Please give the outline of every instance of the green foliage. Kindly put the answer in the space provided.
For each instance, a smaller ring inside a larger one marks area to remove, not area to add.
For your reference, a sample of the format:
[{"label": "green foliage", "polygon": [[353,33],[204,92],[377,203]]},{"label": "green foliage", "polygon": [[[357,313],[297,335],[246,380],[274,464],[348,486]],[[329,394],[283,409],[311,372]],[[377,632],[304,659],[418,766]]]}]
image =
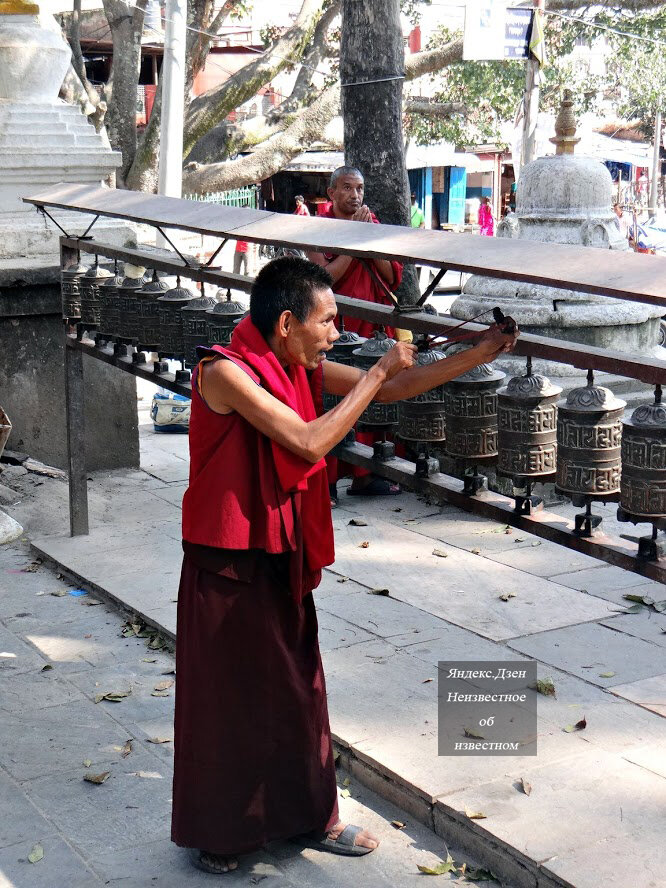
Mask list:
[{"label": "green foliage", "polygon": [[432,6],[432,0],[402,0],[400,5],[402,13],[407,17],[412,25],[416,26],[419,24],[421,16],[421,9],[425,6]]},{"label": "green foliage", "polygon": [[[525,87],[525,63],[521,60],[474,62],[458,62],[431,76],[435,88],[434,100],[441,102],[461,102],[468,107],[468,116],[459,115],[447,120],[430,118],[420,115],[408,115],[406,126],[408,132],[417,144],[425,144],[443,139],[457,145],[491,142],[501,143],[500,129],[502,124],[515,118]],[[546,43],[546,64],[542,72],[541,95],[541,108],[546,111],[558,108],[561,100],[562,90],[566,87],[573,89],[578,112],[591,110],[598,100],[601,85],[598,79],[567,56],[571,53],[580,26],[566,22],[561,19],[547,17],[544,24]],[[441,26],[430,41],[428,48],[440,47],[461,35]]]},{"label": "green foliage", "polygon": [[[629,120],[638,119],[643,133],[650,138],[653,134],[655,112],[660,109],[664,110],[664,100],[666,96],[666,46],[628,38],[608,33],[610,51],[608,55],[608,72],[609,92],[619,116]],[[666,8],[662,7],[656,11],[641,15],[624,14],[620,17],[598,16],[596,21],[626,32],[666,42]]]}]

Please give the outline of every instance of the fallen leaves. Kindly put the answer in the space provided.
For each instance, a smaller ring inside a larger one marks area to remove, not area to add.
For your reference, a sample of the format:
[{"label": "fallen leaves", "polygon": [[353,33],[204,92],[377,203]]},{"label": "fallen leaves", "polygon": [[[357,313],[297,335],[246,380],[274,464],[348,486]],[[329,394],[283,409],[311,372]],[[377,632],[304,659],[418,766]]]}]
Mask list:
[{"label": "fallen leaves", "polygon": [[369,547],[370,543],[369,541],[361,541],[363,542],[359,543],[357,547],[361,548],[366,549]]},{"label": "fallen leaves", "polygon": [[479,812],[469,811],[465,810],[465,815],[470,819],[487,819],[487,815],[483,812]]},{"label": "fallen leaves", "polygon": [[28,573],[37,572],[39,569],[41,564],[41,560],[37,559],[25,567],[21,569],[21,572],[30,572]]},{"label": "fallen leaves", "polygon": [[347,798],[351,796],[350,790],[346,788],[340,791],[340,796],[343,798]]},{"label": "fallen leaves", "polygon": [[102,694],[97,694],[93,700],[96,704],[104,700],[111,702],[117,703],[131,694],[131,689],[127,691],[113,691]]},{"label": "fallen leaves", "polygon": [[584,717],[575,724],[566,726],[563,730],[569,733],[584,730],[587,726],[586,718]]},{"label": "fallen leaves", "polygon": [[147,738],[146,742],[153,744],[165,744],[173,741],[169,738],[153,737],[151,738]]},{"label": "fallen leaves", "polygon": [[434,548],[432,551],[432,555],[443,558],[447,558],[448,556],[448,552],[438,548]]},{"label": "fallen leaves", "polygon": [[615,676],[617,674],[613,671],[609,671],[607,672],[601,673],[600,672],[599,677],[608,678]]},{"label": "fallen leaves", "polygon": [[387,597],[390,596],[390,590],[386,588],[377,588],[375,589],[369,590],[368,594]]},{"label": "fallen leaves", "polygon": [[99,774],[94,774],[88,773],[83,776],[84,781],[99,785],[103,784],[109,778],[111,771],[106,771]]},{"label": "fallen leaves", "polygon": [[432,866],[417,864],[417,867],[420,872],[429,875],[442,875],[447,873],[454,872],[457,868],[453,858],[448,854],[446,860]]},{"label": "fallen leaves", "polygon": [[556,692],[553,680],[549,678],[547,679],[537,679],[536,683],[530,686],[542,695],[556,697]]},{"label": "fallen leaves", "polygon": [[616,612],[629,614],[642,613],[646,608],[650,608],[659,613],[666,613],[666,600],[659,601],[655,601],[652,597],[629,593],[623,595],[623,599],[632,602],[636,603],[625,609]]},{"label": "fallen leaves", "polygon": [[141,662],[151,663],[155,663],[157,662],[157,658],[143,657],[142,659],[141,657]]},{"label": "fallen leaves", "polygon": [[35,864],[44,858],[44,850],[40,843],[36,843],[33,847],[27,859],[31,864]]},{"label": "fallen leaves", "polygon": [[464,736],[475,739],[485,739],[485,737],[479,733],[469,728],[464,728]]},{"label": "fallen leaves", "polygon": [[531,784],[526,781],[521,777],[518,782],[517,786],[518,790],[524,793],[524,794],[528,796],[532,793],[532,788]]},{"label": "fallen leaves", "polygon": [[472,554],[479,555],[481,554],[481,550],[478,548],[472,548],[470,551]]},{"label": "fallen leaves", "polygon": [[126,758],[129,756],[132,751],[132,739],[128,739],[120,750],[121,757]]},{"label": "fallen leaves", "polygon": [[348,581],[350,577],[346,576],[342,576],[337,579],[338,584],[339,583],[344,583]]},{"label": "fallen leaves", "polygon": [[174,685],[174,681],[169,679],[158,682],[154,687],[154,691],[166,691]]},{"label": "fallen leaves", "polygon": [[406,823],[398,820],[393,820],[390,822],[393,827],[398,830],[404,829],[406,825]]},{"label": "fallen leaves", "polygon": [[505,602],[510,600],[512,598],[516,597],[516,593],[512,592],[504,592],[498,596],[499,600],[505,601]]},{"label": "fallen leaves", "polygon": [[364,519],[359,517],[356,517],[349,520],[348,525],[351,526],[355,526],[359,527],[364,526],[368,526],[368,522]]},{"label": "fallen leaves", "polygon": [[92,764],[92,760],[88,759],[85,759],[82,763],[84,767],[89,768]]},{"label": "fallen leaves", "polygon": [[43,672],[54,670],[52,664],[47,664],[43,666],[40,671]]}]

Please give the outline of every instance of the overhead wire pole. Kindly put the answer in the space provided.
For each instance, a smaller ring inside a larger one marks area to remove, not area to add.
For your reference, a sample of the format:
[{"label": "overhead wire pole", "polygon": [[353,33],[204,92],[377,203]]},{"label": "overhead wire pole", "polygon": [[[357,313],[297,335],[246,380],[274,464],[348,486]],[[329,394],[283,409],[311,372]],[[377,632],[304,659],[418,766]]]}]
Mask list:
[{"label": "overhead wire pole", "polygon": [[543,30],[543,13],[545,6],[545,0],[534,0],[534,14],[530,47],[530,55],[526,63],[526,83],[523,104],[524,113],[521,156],[521,168],[535,159],[536,151],[536,133],[538,118],[540,90],[540,72],[544,59]]},{"label": "overhead wire pole", "polygon": [[660,174],[660,149],[662,141],[661,135],[662,125],[662,115],[659,109],[655,116],[655,123],[652,172],[650,186],[649,209],[649,213],[651,217],[655,216],[657,212],[658,200],[658,190]]},{"label": "overhead wire pole", "polygon": [[186,44],[186,0],[166,0],[166,21],[163,65],[162,70],[162,106],[158,184],[158,194],[180,198],[182,193],[183,136]]}]

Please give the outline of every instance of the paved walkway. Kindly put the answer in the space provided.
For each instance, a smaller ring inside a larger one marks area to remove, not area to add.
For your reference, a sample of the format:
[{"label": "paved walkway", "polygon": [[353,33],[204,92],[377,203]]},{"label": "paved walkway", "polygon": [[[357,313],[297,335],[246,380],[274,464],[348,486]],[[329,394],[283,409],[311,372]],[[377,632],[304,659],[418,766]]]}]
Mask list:
[{"label": "paved walkway", "polygon": [[[666,599],[662,586],[580,554],[448,507],[432,506],[409,494],[390,500],[359,501],[343,495],[335,517],[337,561],[316,592],[333,733],[352,778],[377,791],[513,885],[546,888],[551,886],[661,888],[666,868],[663,813],[666,808],[666,616],[649,607],[638,613],[618,614],[628,593]],[[48,496],[34,495],[7,509],[25,526],[37,549],[94,589],[119,602],[173,639],[179,562],[179,506],[187,475],[187,439],[159,436],[142,427],[143,471],[97,475],[91,483],[91,535],[73,540],[63,535],[67,490],[63,481],[47,481]],[[553,680],[556,697],[538,695],[538,755],[534,757],[437,756],[437,661],[454,660],[537,660],[539,678]],[[569,733],[565,728],[585,718],[586,729]],[[529,796],[520,790],[520,779],[532,785]],[[465,812],[482,812],[486,819],[470,819]],[[411,885],[407,875],[392,884]],[[389,596],[367,593],[388,588]]]}]

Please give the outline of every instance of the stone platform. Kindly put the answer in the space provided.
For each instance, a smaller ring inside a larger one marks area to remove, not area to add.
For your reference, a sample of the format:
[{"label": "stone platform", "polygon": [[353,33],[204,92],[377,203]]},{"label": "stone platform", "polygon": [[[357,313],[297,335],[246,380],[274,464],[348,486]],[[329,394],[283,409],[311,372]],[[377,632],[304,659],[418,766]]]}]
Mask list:
[{"label": "stone platform", "polygon": [[[343,762],[353,776],[474,857],[508,883],[519,888],[657,888],[664,883],[663,813],[666,797],[666,616],[650,610],[621,615],[627,592],[666,599],[663,586],[569,550],[448,507],[431,506],[408,493],[392,499],[358,500],[342,495],[335,517],[337,559],[316,592],[332,729]],[[186,438],[158,436],[142,425],[142,471],[96,474],[91,484],[91,535],[72,539],[62,534],[68,489],[62,481],[48,481],[48,490],[7,509],[27,528],[35,549],[84,585],[143,618],[173,640],[176,634],[176,600],[180,558],[179,508],[188,471]],[[437,662],[443,659],[537,660],[539,677],[553,679],[557,697],[538,696],[538,755],[534,757],[437,757]],[[569,733],[564,729],[585,717],[586,730]],[[516,788],[522,778],[533,786],[529,797]],[[470,819],[464,812],[485,813],[485,820]],[[389,596],[369,595],[376,588],[388,588]],[[353,517],[363,517],[365,526],[349,525]],[[498,597],[504,592],[516,594],[506,602]]]}]

